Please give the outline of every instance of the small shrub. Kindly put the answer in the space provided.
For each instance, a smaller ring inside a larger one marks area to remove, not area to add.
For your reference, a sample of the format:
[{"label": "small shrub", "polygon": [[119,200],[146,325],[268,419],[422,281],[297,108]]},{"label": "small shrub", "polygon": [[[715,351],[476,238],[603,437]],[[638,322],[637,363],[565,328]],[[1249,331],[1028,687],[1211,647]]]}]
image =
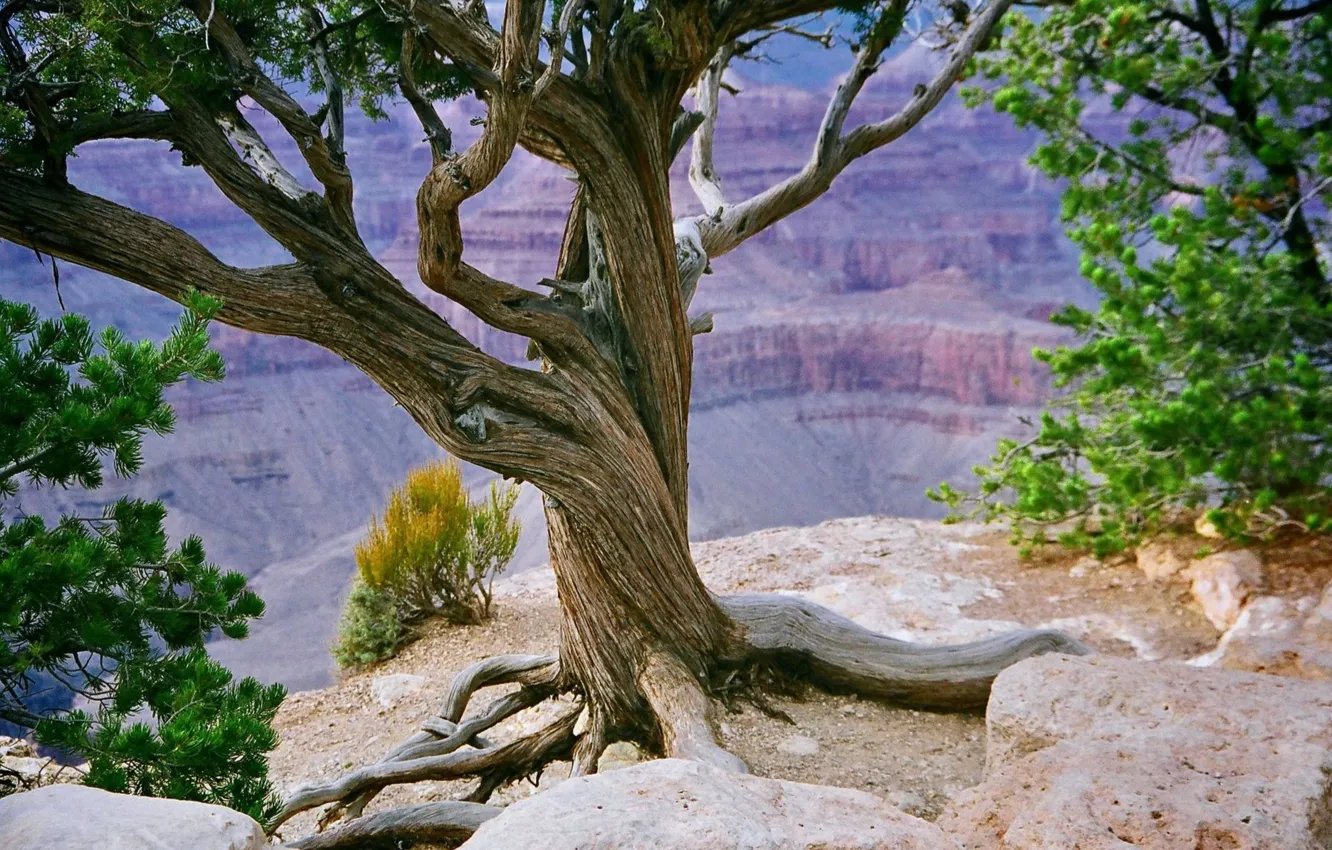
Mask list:
[{"label": "small shrub", "polygon": [[491,615],[493,580],[506,568],[516,549],[521,525],[511,516],[519,492],[516,487],[492,484],[486,498],[470,500],[456,462],[440,460],[413,471],[391,497],[382,517],[373,517],[368,534],[355,549],[359,575],[344,613],[335,657],[342,666],[358,666],[389,657],[411,638],[411,626],[429,617],[439,615],[456,624],[478,623]]},{"label": "small shrub", "polygon": [[347,668],[364,666],[392,657],[407,640],[407,630],[399,618],[397,605],[389,595],[367,584],[357,576],[342,613],[337,642],[331,651],[339,666]]}]

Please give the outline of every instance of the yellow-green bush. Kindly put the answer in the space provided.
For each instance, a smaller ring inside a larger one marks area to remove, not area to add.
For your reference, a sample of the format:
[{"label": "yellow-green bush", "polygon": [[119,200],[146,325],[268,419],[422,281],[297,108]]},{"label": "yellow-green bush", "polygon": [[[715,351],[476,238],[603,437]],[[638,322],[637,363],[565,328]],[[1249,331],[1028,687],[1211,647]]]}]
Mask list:
[{"label": "yellow-green bush", "polygon": [[366,538],[355,549],[360,579],[368,586],[392,597],[405,624],[438,614],[455,623],[476,623],[490,616],[492,580],[507,566],[517,545],[520,526],[511,516],[519,492],[516,487],[492,485],[486,498],[470,500],[456,462],[438,460],[411,472],[402,486],[393,492],[383,516],[373,518]]}]

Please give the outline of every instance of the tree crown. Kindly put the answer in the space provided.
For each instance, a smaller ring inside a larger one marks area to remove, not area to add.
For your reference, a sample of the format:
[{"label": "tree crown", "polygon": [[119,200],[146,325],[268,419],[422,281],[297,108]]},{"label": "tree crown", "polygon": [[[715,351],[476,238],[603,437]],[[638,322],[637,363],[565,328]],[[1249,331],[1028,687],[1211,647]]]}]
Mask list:
[{"label": "tree crown", "polygon": [[1332,7],[1320,2],[1128,3],[1076,0],[1031,17],[1014,17],[1001,54],[978,63],[995,85],[968,93],[973,103],[987,101],[1045,136],[1031,161],[1065,185],[1063,214],[1083,255],[1082,270],[1104,296],[1098,311],[1067,309],[1055,318],[1079,335],[1080,344],[1037,354],[1049,363],[1063,392],[1028,440],[1002,442],[992,465],[978,469],[982,484],[976,501],[946,486],[939,495],[958,508],[970,502],[986,517],[1013,519],[1023,543],[1041,542],[1055,524],[1064,542],[1108,555],[1191,510],[1210,509],[1212,520],[1235,537],[1291,524],[1314,530],[1328,527],[1327,481],[1332,465],[1326,447],[1332,432],[1332,299],[1323,252],[1329,232],[1325,191],[1332,182]]}]

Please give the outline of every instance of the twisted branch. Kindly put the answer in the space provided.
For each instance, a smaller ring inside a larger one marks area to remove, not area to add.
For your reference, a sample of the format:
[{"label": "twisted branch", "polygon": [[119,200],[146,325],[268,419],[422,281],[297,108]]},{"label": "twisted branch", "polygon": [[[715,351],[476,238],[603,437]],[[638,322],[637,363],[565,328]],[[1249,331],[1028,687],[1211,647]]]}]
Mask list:
[{"label": "twisted branch", "polygon": [[[936,107],[956,81],[970,59],[987,40],[1014,0],[993,0],[954,47],[946,63],[925,86],[918,88],[910,101],[895,114],[882,121],[865,124],[844,135],[841,131],[855,98],[878,67],[879,59],[893,37],[889,27],[875,27],[861,46],[851,70],[829,102],[811,157],[801,171],[751,198],[722,208],[719,213],[698,219],[708,257],[715,258],[730,251],[755,234],[804,207],[825,193],[839,174],[856,159],[901,137]],[[908,0],[894,0],[884,16],[892,16],[904,12]],[[801,3],[772,3],[771,7],[801,7]]]}]

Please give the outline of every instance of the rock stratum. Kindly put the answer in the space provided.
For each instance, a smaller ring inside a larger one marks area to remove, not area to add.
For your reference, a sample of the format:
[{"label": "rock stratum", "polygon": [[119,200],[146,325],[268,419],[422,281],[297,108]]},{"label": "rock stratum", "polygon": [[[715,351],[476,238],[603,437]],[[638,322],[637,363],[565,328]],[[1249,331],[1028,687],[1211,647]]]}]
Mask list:
[{"label": "rock stratum", "polygon": [[[1048,395],[1048,379],[1028,352],[1063,339],[1045,319],[1060,303],[1090,300],[1058,221],[1058,193],[1023,163],[1035,140],[1001,116],[948,103],[907,136],[849,169],[823,199],[716,262],[695,303],[716,315],[716,332],[697,338],[691,444],[691,535],[703,539],[854,514],[938,515],[923,490],[943,479],[959,480]],[[218,648],[234,667],[305,688],[329,681],[328,644],[352,569],[351,544],[406,470],[440,452],[389,397],[341,359],[304,342],[218,328],[214,337],[230,368],[224,384],[179,387],[172,395],[180,419],[176,435],[149,443],[142,475],[92,493],[24,494],[25,511],[93,510],[124,494],[165,500],[172,534],[200,533],[213,560],[252,575],[270,610],[250,641]],[[181,168],[178,155],[138,142],[108,142],[83,151],[71,168],[78,186],[170,219],[228,261],[249,265],[284,261],[283,252],[225,201],[198,169]],[[523,154],[489,190],[464,206],[467,260],[487,272],[528,286],[551,273],[573,185],[560,170]],[[363,236],[391,270],[417,292],[414,193],[430,161],[411,111],[401,108],[387,122],[352,121],[348,142]],[[799,168],[809,153],[828,93],[791,87],[743,85],[743,94],[726,100],[717,140],[719,168],[731,196],[751,195]],[[163,336],[179,311],[165,299],[62,263],[58,287],[65,306],[134,336]],[[50,261],[13,244],[0,246],[0,294],[58,311]],[[909,52],[886,67],[856,110],[867,117],[895,111],[926,72],[920,56]],[[455,305],[422,294],[476,343],[508,360],[522,360],[523,341],[490,331]],[[528,492],[520,504],[528,528],[514,569],[541,564],[545,549],[539,500]],[[681,214],[697,209],[680,168],[672,188]],[[472,104],[449,104],[445,119],[465,133]]]}]

